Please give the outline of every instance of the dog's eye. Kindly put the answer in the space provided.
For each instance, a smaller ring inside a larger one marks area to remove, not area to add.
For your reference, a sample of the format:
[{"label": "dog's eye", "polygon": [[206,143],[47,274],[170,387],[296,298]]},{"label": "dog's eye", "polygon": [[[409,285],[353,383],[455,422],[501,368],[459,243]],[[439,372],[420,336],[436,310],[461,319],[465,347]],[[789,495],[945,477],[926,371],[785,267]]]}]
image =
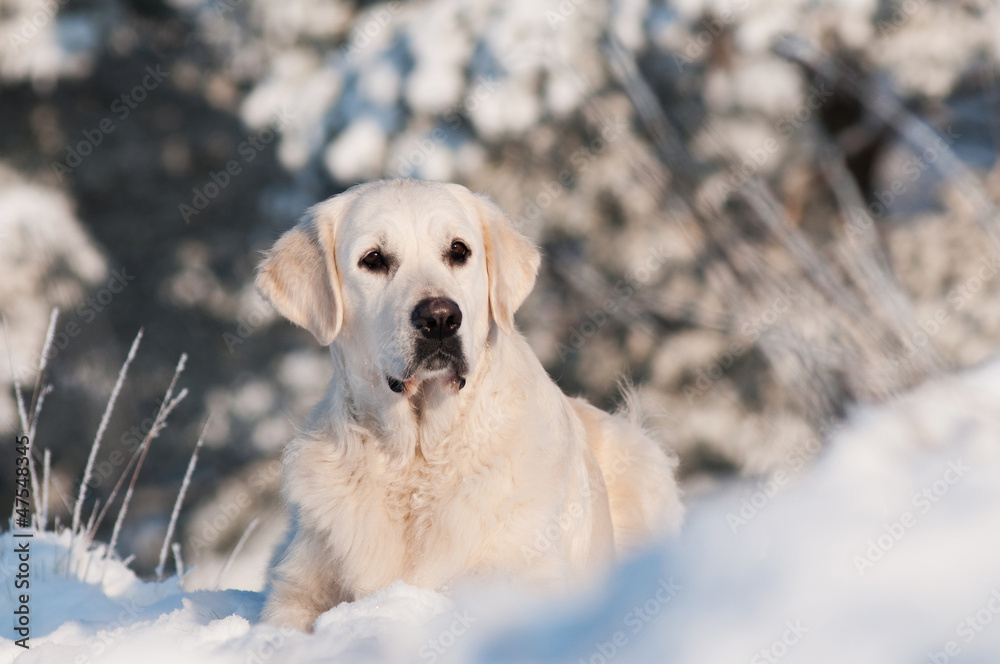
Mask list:
[{"label": "dog's eye", "polygon": [[381,252],[377,251],[372,251],[363,256],[359,265],[368,270],[376,272],[382,271],[386,271],[388,267],[387,263]]},{"label": "dog's eye", "polygon": [[451,245],[449,250],[448,257],[449,262],[453,265],[460,265],[466,262],[470,254],[468,247],[462,241],[454,241]]}]

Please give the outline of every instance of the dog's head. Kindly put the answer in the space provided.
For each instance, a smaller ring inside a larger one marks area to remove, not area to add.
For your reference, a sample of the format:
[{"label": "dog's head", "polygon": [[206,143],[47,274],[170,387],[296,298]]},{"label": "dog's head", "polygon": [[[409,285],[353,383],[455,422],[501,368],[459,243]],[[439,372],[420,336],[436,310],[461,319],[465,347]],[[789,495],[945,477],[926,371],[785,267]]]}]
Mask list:
[{"label": "dog's head", "polygon": [[388,180],[361,185],[313,207],[297,225],[281,237],[258,268],[257,287],[287,319],[309,330],[323,346],[336,342],[354,362],[354,368],[390,392],[411,395],[426,380],[440,380],[460,390],[484,353],[492,325],[503,335],[513,332],[513,315],[532,288],[540,260],[539,253],[494,203],[458,185],[410,180]]}]

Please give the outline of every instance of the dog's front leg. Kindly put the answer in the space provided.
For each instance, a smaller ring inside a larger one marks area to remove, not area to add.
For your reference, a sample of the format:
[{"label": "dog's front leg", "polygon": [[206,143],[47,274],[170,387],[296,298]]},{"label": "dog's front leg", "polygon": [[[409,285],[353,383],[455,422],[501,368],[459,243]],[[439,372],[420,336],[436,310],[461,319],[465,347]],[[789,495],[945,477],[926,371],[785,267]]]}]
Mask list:
[{"label": "dog's front leg", "polygon": [[264,621],[276,625],[293,627],[311,633],[316,617],[343,601],[351,600],[343,590],[338,578],[338,566],[331,561],[331,556],[318,536],[299,529],[279,563],[273,569],[272,589],[264,607],[263,616]]}]

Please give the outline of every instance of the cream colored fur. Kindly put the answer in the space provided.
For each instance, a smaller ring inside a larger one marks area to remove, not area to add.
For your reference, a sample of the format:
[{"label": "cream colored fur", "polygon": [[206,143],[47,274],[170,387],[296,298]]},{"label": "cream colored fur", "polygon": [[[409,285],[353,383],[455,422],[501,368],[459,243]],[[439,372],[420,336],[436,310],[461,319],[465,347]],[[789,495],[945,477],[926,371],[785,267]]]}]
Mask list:
[{"label": "cream colored fur", "polygon": [[[617,556],[679,525],[682,512],[674,476],[676,460],[666,455],[629,412],[610,415],[580,400],[567,398],[551,380],[513,323],[513,314],[532,288],[541,256],[493,203],[457,185],[394,179],[358,186],[313,208],[299,224],[280,238],[259,269],[257,287],[286,318],[310,330],[331,352],[336,370],[326,395],[284,454],[283,494],[293,513],[293,531],[272,570],[265,620],[309,631],[318,615],[342,601],[352,601],[400,579],[417,586],[440,590],[459,579],[498,574],[525,581],[535,588],[567,588],[599,573]],[[415,332],[409,322],[415,303],[426,296],[454,299],[464,315],[459,334],[467,365],[467,384],[459,390],[456,373],[417,371],[400,394],[389,388],[386,377],[406,374]],[[373,248],[394,256],[394,270],[386,276],[365,271],[358,260]],[[455,238],[469,246],[470,258],[464,266],[449,265],[442,257]]]}]

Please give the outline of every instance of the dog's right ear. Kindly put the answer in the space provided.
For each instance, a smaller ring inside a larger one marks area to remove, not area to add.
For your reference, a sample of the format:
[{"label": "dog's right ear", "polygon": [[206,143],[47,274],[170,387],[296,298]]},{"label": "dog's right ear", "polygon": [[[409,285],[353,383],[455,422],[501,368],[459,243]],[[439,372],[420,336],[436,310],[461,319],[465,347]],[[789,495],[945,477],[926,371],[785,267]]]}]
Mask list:
[{"label": "dog's right ear", "polygon": [[310,331],[323,346],[331,344],[339,333],[343,319],[342,299],[335,254],[335,241],[336,229],[346,204],[342,194],[310,209],[297,225],[281,236],[258,267],[255,284],[260,293],[284,316],[294,323]]},{"label": "dog's right ear", "polygon": [[473,193],[462,185],[450,184],[446,187],[455,196],[469,205],[479,219],[482,229],[487,276],[489,285],[489,307],[491,318],[502,332],[509,334],[514,330],[514,314],[529,294],[535,282],[542,256],[533,243],[515,228],[514,224],[501,208],[486,196]]}]

